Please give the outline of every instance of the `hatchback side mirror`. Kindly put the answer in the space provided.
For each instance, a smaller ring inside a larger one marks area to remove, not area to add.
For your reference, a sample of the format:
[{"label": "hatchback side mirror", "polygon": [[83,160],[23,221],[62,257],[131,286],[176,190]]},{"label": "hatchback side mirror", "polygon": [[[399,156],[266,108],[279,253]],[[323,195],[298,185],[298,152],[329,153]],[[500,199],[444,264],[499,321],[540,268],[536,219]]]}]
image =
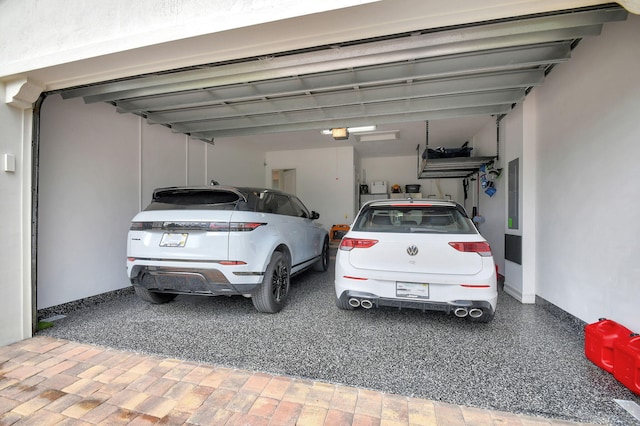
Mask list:
[{"label": "hatchback side mirror", "polygon": [[311,212],[311,216],[310,218],[311,220],[315,220],[319,218],[320,216],[318,212],[314,211]]}]

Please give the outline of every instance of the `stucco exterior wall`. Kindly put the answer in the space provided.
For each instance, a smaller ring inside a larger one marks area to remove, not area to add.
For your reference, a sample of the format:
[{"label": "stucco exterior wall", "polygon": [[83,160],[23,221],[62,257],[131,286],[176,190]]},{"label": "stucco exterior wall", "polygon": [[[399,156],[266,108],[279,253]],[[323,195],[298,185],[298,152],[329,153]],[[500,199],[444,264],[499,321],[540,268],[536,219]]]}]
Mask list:
[{"label": "stucco exterior wall", "polygon": [[537,217],[538,295],[587,322],[595,322],[601,316],[616,320],[633,330],[640,330],[640,317],[638,313],[640,264],[637,259],[640,224],[636,217],[640,208],[639,162],[640,154],[638,112],[640,108],[640,57],[637,53],[640,36],[640,17],[632,14],[627,21],[606,26],[600,37],[585,40],[576,48],[569,63],[559,66],[535,92],[537,97]]},{"label": "stucco exterior wall", "polygon": [[[0,329],[0,344],[18,341],[31,335],[31,188],[31,147],[28,142],[31,138],[31,111],[11,106],[5,103],[0,103],[0,233],[2,240],[0,247]],[[5,99],[5,87],[0,84],[0,99]],[[5,166],[6,156],[10,164],[15,164],[15,169]]]}]

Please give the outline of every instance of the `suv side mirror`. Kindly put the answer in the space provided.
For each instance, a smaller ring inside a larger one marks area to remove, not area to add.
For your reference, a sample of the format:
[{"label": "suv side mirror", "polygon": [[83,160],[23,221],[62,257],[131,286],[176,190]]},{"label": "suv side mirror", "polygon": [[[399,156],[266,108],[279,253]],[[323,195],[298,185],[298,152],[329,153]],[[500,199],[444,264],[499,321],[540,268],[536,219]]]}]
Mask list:
[{"label": "suv side mirror", "polygon": [[314,211],[311,212],[311,216],[310,218],[311,220],[315,220],[319,218],[320,216],[318,212]]}]

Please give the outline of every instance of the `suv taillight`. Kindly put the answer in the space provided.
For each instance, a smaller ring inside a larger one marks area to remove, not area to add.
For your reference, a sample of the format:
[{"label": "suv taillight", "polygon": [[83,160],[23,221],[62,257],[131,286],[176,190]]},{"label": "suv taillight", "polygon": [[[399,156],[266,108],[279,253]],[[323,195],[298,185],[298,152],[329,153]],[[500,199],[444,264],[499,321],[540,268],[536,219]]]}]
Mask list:
[{"label": "suv taillight", "polygon": [[154,223],[150,222],[132,222],[130,226],[130,230],[138,231],[152,229]]},{"label": "suv taillight", "polygon": [[266,225],[266,223],[250,222],[165,222],[132,222],[130,226],[130,230],[139,231],[155,229],[161,229],[169,231],[190,230],[201,230],[213,232],[245,232],[252,231],[261,226]]},{"label": "suv taillight", "polygon": [[256,229],[261,226],[266,225],[266,223],[248,222],[231,222],[229,225],[229,230],[233,232],[243,232],[252,231]]},{"label": "suv taillight", "polygon": [[261,226],[266,225],[266,223],[250,222],[232,222],[228,223],[224,222],[211,222],[208,227],[208,231],[219,232],[247,232],[252,231],[256,229]]},{"label": "suv taillight", "polygon": [[346,238],[342,238],[339,248],[340,250],[349,251],[355,248],[369,248],[376,244],[379,240],[368,239]]},{"label": "suv taillight", "polygon": [[487,257],[491,256],[492,254],[490,246],[487,242],[449,242],[449,245],[461,252],[469,252],[478,253],[480,256]]}]

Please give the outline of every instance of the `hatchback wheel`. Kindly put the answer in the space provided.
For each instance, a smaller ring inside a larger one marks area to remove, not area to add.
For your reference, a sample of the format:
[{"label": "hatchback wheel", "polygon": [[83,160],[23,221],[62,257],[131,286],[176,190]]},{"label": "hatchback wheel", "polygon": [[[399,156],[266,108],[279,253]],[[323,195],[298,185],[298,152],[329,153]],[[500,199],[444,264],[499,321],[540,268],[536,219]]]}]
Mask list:
[{"label": "hatchback wheel", "polygon": [[134,288],[136,295],[141,299],[147,302],[155,304],[161,304],[169,302],[176,298],[177,294],[163,293],[159,293],[150,291],[144,287],[136,285]]},{"label": "hatchback wheel", "polygon": [[283,307],[289,292],[290,282],[289,267],[286,256],[280,252],[274,252],[270,262],[265,272],[263,283],[256,289],[252,295],[252,301],[255,307],[259,312],[272,313],[279,312]]}]

